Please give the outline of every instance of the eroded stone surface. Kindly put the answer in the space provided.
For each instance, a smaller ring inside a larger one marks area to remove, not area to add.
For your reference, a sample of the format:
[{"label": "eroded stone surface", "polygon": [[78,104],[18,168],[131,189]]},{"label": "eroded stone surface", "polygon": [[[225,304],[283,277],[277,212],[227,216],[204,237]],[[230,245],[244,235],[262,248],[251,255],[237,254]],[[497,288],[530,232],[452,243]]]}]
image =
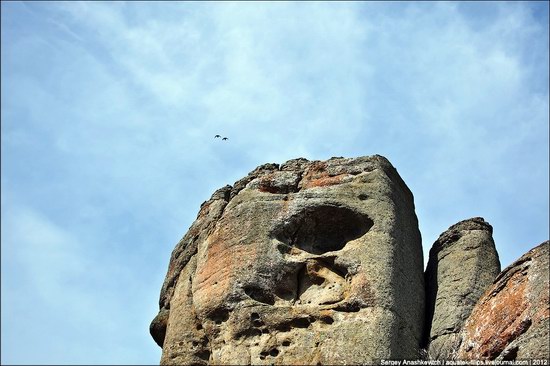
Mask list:
[{"label": "eroded stone surface", "polygon": [[412,195],[391,164],[380,155],[353,159],[335,158],[325,161],[291,160],[281,165],[269,164],[258,167],[246,177],[218,191],[202,206],[197,219],[174,250],[160,300],[161,311],[150,326],[156,342],[163,345],[162,364],[366,364],[378,359],[418,358],[424,320],[424,294],[422,250]]},{"label": "eroded stone surface", "polygon": [[466,323],[460,337],[461,344],[456,357],[462,360],[470,359],[481,360],[546,360],[550,358],[549,345],[550,333],[549,242],[548,240],[530,251],[505,269],[498,277],[476,305]]},{"label": "eroded stone surface", "polygon": [[500,271],[500,263],[492,236],[492,227],[481,218],[477,217],[459,222],[444,232],[432,246],[425,275],[426,279],[427,320],[426,329],[427,337],[428,357],[435,359],[450,359],[455,354],[459,344],[459,333],[479,298],[492,283]]}]

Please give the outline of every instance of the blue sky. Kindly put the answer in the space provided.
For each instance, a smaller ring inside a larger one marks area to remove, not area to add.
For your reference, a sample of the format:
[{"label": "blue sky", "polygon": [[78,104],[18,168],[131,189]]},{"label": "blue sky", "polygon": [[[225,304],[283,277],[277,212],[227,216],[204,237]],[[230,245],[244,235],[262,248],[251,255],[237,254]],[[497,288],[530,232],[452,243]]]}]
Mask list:
[{"label": "blue sky", "polygon": [[[494,226],[494,236],[503,267],[549,237],[549,41],[548,2],[297,3],[91,2],[1,2],[1,218],[2,364],[156,364],[161,352],[148,334],[148,326],[158,309],[158,297],[172,248],[195,218],[201,203],[216,189],[240,179],[259,164],[303,157],[310,160],[380,154],[390,160],[413,192],[426,256],[437,235],[462,219],[480,215]],[[225,143],[213,138],[215,133],[230,137]]]}]

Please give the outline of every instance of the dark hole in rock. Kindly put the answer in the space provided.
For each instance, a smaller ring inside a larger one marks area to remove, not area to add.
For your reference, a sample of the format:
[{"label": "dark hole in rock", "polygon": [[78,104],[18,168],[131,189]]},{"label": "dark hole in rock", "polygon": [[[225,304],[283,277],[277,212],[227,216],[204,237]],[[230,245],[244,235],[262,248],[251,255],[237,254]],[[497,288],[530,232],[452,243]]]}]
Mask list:
[{"label": "dark hole in rock", "polygon": [[276,239],[281,242],[290,246],[294,246],[298,248],[313,254],[322,254],[327,252],[340,250],[350,241],[359,238],[369,231],[373,225],[373,221],[365,215],[346,207],[331,205],[318,205],[320,206],[307,207],[274,229],[271,234]]},{"label": "dark hole in rock", "polygon": [[269,330],[267,328],[263,328],[265,329],[262,329],[262,333],[267,334],[269,333]]},{"label": "dark hole in rock", "polygon": [[202,330],[203,328],[201,324],[197,324],[196,326],[196,330]]},{"label": "dark hole in rock", "polygon": [[238,337],[249,337],[260,336],[262,333],[263,332],[259,329],[255,328],[249,328],[238,333]]},{"label": "dark hole in rock", "polygon": [[291,328],[289,324],[281,324],[277,326],[276,325],[276,330],[280,331],[281,332],[288,332],[292,329]]},{"label": "dark hole in rock", "polygon": [[227,321],[229,317],[229,311],[226,309],[222,308],[218,308],[208,314],[208,318],[215,322],[215,324],[219,325],[223,322]]},{"label": "dark hole in rock", "polygon": [[310,321],[306,318],[296,318],[291,321],[291,326],[297,328],[306,328],[310,325]]},{"label": "dark hole in rock", "polygon": [[[192,341],[192,346],[196,347],[198,344],[198,342],[196,341]],[[180,344],[181,346],[183,342],[180,342]]]},{"label": "dark hole in rock", "polygon": [[515,346],[503,352],[502,360],[509,361],[516,360],[518,351],[518,346]]},{"label": "dark hole in rock", "polygon": [[258,319],[253,321],[253,325],[256,327],[260,327],[265,324],[260,320]]},{"label": "dark hole in rock", "polygon": [[282,346],[288,347],[291,343],[289,340],[285,340],[282,342]]},{"label": "dark hole in rock", "polygon": [[267,356],[269,353],[265,351],[263,351],[259,354],[262,356]]},{"label": "dark hole in rock", "polygon": [[291,247],[285,244],[279,243],[277,246],[277,250],[282,254],[286,254],[290,252]]},{"label": "dark hole in rock", "polygon": [[[184,342],[179,342],[179,344],[178,342],[179,346],[183,346]],[[196,342],[193,342],[193,345],[196,345]]]},{"label": "dark hole in rock", "polygon": [[333,310],[344,312],[359,312],[361,308],[361,305],[355,302],[344,302],[344,303],[337,305]]},{"label": "dark hole in rock", "polygon": [[252,314],[251,312],[251,320],[255,320],[260,319],[260,317],[258,313],[253,312]]},{"label": "dark hole in rock", "polygon": [[279,350],[275,348],[271,350],[270,350],[269,354],[274,357],[275,357],[279,354]]},{"label": "dark hole in rock", "polygon": [[362,194],[364,193],[360,194],[359,193],[358,198],[361,200],[366,200],[368,199],[368,195],[366,194]]},{"label": "dark hole in rock", "polygon": [[332,324],[334,321],[334,319],[330,316],[324,316],[319,319],[324,323],[328,324]]},{"label": "dark hole in rock", "polygon": [[210,351],[206,350],[202,350],[196,353],[196,354],[200,359],[208,361],[210,357]]},{"label": "dark hole in rock", "polygon": [[267,290],[258,287],[248,286],[244,288],[244,290],[247,295],[254,300],[263,303],[270,305],[274,305],[275,303],[274,296]]}]

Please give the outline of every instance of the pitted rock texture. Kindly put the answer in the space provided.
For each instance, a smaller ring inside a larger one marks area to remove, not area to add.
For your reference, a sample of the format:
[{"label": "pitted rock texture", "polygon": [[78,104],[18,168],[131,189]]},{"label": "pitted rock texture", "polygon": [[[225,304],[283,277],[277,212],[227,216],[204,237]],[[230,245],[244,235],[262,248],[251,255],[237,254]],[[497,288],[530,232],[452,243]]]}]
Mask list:
[{"label": "pitted rock texture", "polygon": [[201,208],[197,219],[173,251],[167,275],[160,296],[160,312],[151,325],[152,336],[163,348],[161,364],[366,364],[382,359],[418,359],[424,321],[424,285],[421,241],[412,195],[392,165],[382,156],[351,158],[333,158],[326,161],[291,160],[281,165],[273,164],[262,165],[234,184],[217,191]]},{"label": "pitted rock texture", "polygon": [[484,360],[550,360],[549,342],[550,336],[550,327],[549,242],[547,241],[528,252],[500,273],[492,285],[478,302],[467,321],[460,336],[461,343],[456,358],[463,360],[469,359]]},{"label": "pitted rock texture", "polygon": [[492,227],[481,218],[477,217],[459,222],[440,235],[431,248],[425,275],[426,283],[426,305],[427,315],[426,339],[429,359],[451,359],[458,348],[459,340],[458,335],[476,303],[500,272],[500,262],[492,236]]}]

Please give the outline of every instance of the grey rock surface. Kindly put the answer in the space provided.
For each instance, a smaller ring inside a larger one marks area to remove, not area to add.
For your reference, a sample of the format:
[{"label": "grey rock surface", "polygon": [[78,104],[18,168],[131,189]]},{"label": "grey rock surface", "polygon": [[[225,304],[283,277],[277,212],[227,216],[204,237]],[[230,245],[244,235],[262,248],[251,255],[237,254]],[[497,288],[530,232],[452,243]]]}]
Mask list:
[{"label": "grey rock surface", "polygon": [[202,205],[197,219],[173,251],[167,275],[160,296],[160,312],[151,325],[151,334],[163,348],[161,364],[367,364],[382,359],[418,359],[424,323],[424,283],[421,241],[411,193],[392,165],[383,157],[376,155],[352,159],[334,158],[325,161],[291,160],[281,165],[267,164],[258,167],[246,177],[218,191]]},{"label": "grey rock surface", "polygon": [[500,262],[492,236],[492,227],[481,218],[477,217],[459,222],[440,235],[430,250],[429,259],[425,274],[426,286],[426,337],[428,357],[432,359],[451,359],[456,352],[459,344],[459,333],[472,310],[478,300],[500,272]]}]

